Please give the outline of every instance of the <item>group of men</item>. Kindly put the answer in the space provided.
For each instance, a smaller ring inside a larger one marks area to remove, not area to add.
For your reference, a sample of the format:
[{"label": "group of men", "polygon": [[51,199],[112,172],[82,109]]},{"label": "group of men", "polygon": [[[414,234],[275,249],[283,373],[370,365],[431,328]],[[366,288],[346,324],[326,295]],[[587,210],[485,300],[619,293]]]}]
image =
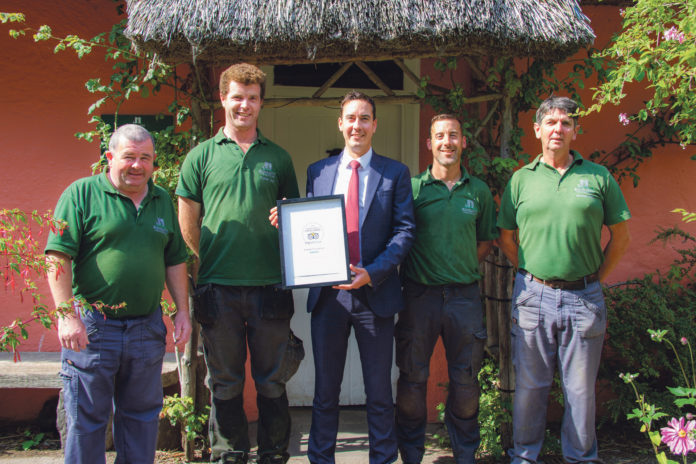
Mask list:
[{"label": "group of men", "polygon": [[[433,118],[427,146],[433,155],[432,165],[411,180],[407,166],[374,152],[371,141],[377,128],[376,106],[369,96],[352,90],[343,98],[338,124],[346,145],[341,153],[308,166],[306,196],[345,195],[351,279],[349,284],[310,288],[308,298],[315,369],[315,390],[307,455],[311,463],[335,463],[340,390],[351,328],[357,340],[365,384],[370,463],[392,463],[400,452],[403,463],[422,462],[427,415],[426,390],[431,355],[438,337],[442,338],[448,366],[450,388],[444,416],[457,463],[473,463],[479,443],[477,375],[482,361],[486,336],[479,285],[479,264],[495,242],[518,268],[512,304],[513,355],[517,378],[513,420],[514,434],[513,463],[536,463],[544,436],[547,396],[557,362],[566,402],[562,433],[564,455],[569,462],[599,462],[594,427],[594,386],[607,318],[600,284],[626,249],[628,209],[618,186],[605,168],[585,160],[569,148],[578,131],[575,103],[566,98],[550,98],[540,106],[534,126],[543,154],[514,174],[503,195],[496,226],[496,206],[486,183],[468,173],[460,159],[466,144],[458,118],[444,113]],[[68,223],[64,234],[52,234],[45,249],[56,264],[48,277],[56,305],[71,302],[75,309],[59,319],[58,334],[62,347],[65,407],[68,424],[65,459],[69,463],[104,463],[104,433],[111,410],[118,463],[153,463],[162,392],[160,377],[166,333],[158,303],[165,283],[178,309],[173,322],[175,343],[185,343],[190,333],[185,243],[201,262],[192,311],[200,324],[211,395],[209,430],[212,463],[247,463],[250,447],[243,397],[247,345],[258,404],[258,463],[286,463],[291,425],[285,386],[290,376],[292,293],[281,286],[276,200],[300,196],[290,154],[261,134],[257,126],[265,89],[265,74],[254,65],[236,64],[222,72],[219,91],[226,122],[214,137],[192,149],[183,163],[178,187],[178,222],[166,192],[151,182],[155,156],[153,140],[147,131],[136,125],[120,126],[111,137],[105,173],[76,181],[61,195],[55,215]],[[394,339],[399,376],[394,407],[391,380]],[[603,225],[609,228],[611,239],[603,250],[599,236]],[[106,314],[97,316],[89,305],[103,302]]]}]

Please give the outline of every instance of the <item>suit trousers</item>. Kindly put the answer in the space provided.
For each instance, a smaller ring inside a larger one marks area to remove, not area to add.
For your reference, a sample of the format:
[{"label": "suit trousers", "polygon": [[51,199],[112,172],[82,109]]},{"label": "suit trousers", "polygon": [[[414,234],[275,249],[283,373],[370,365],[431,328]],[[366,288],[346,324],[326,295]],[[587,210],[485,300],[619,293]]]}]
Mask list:
[{"label": "suit trousers", "polygon": [[315,365],[315,390],[308,450],[308,457],[311,463],[322,464],[334,463],[339,416],[339,396],[346,358],[348,338],[353,327],[359,349],[365,388],[370,450],[369,459],[370,464],[385,464],[394,462],[397,458],[397,445],[394,427],[394,409],[391,384],[391,371],[393,354],[394,317],[378,317],[368,306],[364,289],[349,291],[324,288],[312,313],[311,323],[312,343]]},{"label": "suit trousers", "polygon": [[543,443],[549,391],[553,381],[554,371],[557,365],[565,401],[561,432],[562,450],[566,463],[599,463],[595,427],[595,387],[606,326],[606,309],[600,282],[591,283],[581,290],[554,289],[518,273],[515,281],[512,312],[512,351],[516,377],[516,389],[513,408],[513,433],[514,447],[510,452],[513,464],[536,463]]}]

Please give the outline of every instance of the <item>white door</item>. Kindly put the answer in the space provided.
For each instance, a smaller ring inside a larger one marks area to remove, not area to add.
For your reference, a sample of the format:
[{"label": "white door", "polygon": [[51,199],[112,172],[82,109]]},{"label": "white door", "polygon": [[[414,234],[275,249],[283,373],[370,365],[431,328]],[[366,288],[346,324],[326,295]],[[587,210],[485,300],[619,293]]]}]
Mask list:
[{"label": "white door", "polygon": [[[291,154],[297,175],[301,196],[305,195],[307,165],[327,156],[327,150],[344,148],[344,141],[337,125],[340,109],[338,103],[333,107],[302,107],[268,108],[261,111],[259,127],[266,136],[284,148]],[[418,167],[418,137],[419,105],[382,105],[377,107],[377,130],[373,139],[373,148],[378,153],[404,162],[415,174]],[[291,324],[293,332],[304,341],[306,356],[298,371],[286,386],[291,406],[311,406],[314,392],[314,367],[311,343],[310,316],[306,310],[307,289],[294,290],[295,312]],[[340,403],[346,405],[365,404],[365,396],[360,358],[354,335],[350,335],[347,357],[341,389]],[[266,97],[309,97],[316,89],[306,87],[273,87],[272,68],[263,68],[268,75]],[[340,98],[347,90],[344,89],[331,89],[323,96]],[[394,385],[398,374],[396,367],[392,365],[392,381]],[[411,69],[418,73],[417,62],[410,62]],[[405,81],[407,91],[413,93],[415,88]],[[366,90],[367,94],[376,95],[378,91]]]}]

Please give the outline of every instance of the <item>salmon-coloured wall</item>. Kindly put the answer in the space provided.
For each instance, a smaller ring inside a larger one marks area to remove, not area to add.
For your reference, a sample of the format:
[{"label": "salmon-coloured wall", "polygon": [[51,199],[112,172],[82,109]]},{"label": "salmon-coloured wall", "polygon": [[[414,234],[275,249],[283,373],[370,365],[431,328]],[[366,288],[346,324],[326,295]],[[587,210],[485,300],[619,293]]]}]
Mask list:
[{"label": "salmon-coloured wall", "polygon": [[[696,162],[688,160],[696,151],[693,145],[684,151],[678,144],[654,150],[654,156],[640,167],[638,172],[640,179],[638,187],[634,188],[630,179],[625,180],[621,186],[632,214],[629,224],[632,241],[626,254],[609,277],[607,283],[621,282],[642,276],[657,269],[665,270],[677,255],[668,244],[665,248],[660,244],[650,244],[658,228],[679,225],[693,233],[696,229],[694,225],[686,225],[680,221],[681,216],[668,211],[677,208],[684,208],[690,211],[696,211]],[[644,89],[637,85],[626,86],[627,97],[618,107],[607,106],[599,113],[594,113],[580,120],[582,131],[572,147],[586,156],[597,148],[609,151],[615,147],[636,128],[635,122],[626,127],[619,123],[618,116],[621,112],[632,114],[638,111],[646,94]],[[620,31],[621,21],[618,6],[585,6],[582,11],[592,20],[591,24],[597,36],[594,46],[600,50],[607,45],[612,35]],[[438,384],[447,382],[446,362],[442,345],[438,342],[431,364],[431,375],[428,386],[428,399],[429,421],[437,420],[436,405],[445,400],[446,394]],[[534,113],[530,112],[520,116],[520,126],[525,132],[522,142],[524,150],[533,157],[541,151],[539,142],[534,136],[533,127]],[[421,112],[420,136],[421,140],[420,165],[422,169],[432,161],[432,155],[425,146],[432,110],[425,106]],[[421,67],[421,76],[430,75],[437,82],[446,83],[440,73],[432,68],[432,60],[423,60]],[[583,59],[587,52],[581,51],[558,67],[557,75],[559,79],[572,70],[573,60]],[[581,97],[586,107],[591,105],[593,82],[586,81]],[[457,78],[467,79],[465,70]]]}]

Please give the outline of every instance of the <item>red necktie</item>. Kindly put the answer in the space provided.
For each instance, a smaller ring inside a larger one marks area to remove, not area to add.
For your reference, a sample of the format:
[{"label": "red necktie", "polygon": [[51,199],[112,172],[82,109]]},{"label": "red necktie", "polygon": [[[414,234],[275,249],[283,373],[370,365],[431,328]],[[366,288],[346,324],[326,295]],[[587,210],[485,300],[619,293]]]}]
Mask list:
[{"label": "red necktie", "polygon": [[352,170],[346,200],[346,216],[350,264],[357,265],[360,261],[359,221],[359,178],[358,169],[360,166],[360,161],[354,160],[349,163]]}]

